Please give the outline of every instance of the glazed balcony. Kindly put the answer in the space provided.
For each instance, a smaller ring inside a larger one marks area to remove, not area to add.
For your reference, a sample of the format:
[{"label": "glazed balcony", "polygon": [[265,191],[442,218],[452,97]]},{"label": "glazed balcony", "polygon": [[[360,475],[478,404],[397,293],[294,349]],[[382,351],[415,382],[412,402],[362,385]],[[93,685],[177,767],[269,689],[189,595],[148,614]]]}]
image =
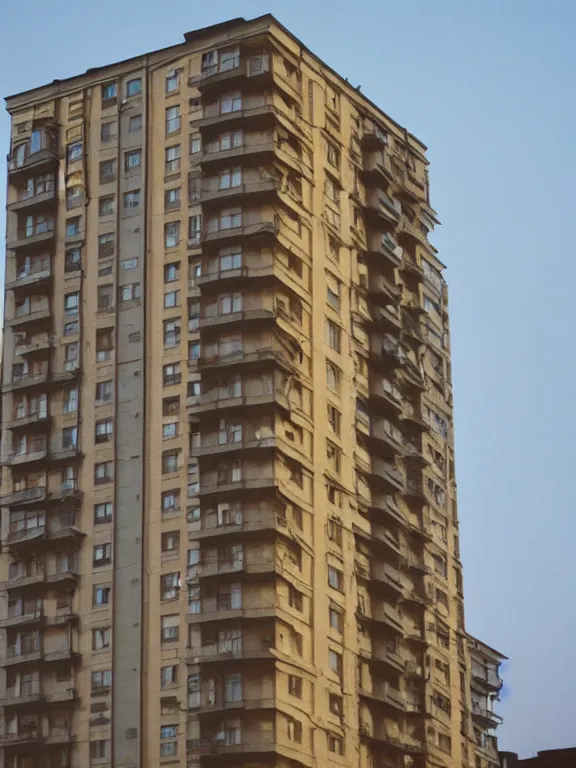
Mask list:
[{"label": "glazed balcony", "polygon": [[54,239],[55,221],[44,217],[38,217],[32,222],[24,226],[18,227],[16,239],[7,243],[7,249],[14,251],[31,248],[41,245],[46,245]]},{"label": "glazed balcony", "polygon": [[27,294],[32,294],[36,292],[45,293],[51,278],[51,262],[50,258],[42,258],[23,265],[17,269],[16,279],[6,284],[6,290],[10,290],[16,293],[25,289]]},{"label": "glazed balcony", "polygon": [[14,212],[23,211],[31,211],[37,209],[48,208],[54,205],[56,201],[56,190],[54,178],[48,179],[43,176],[38,179],[29,179],[26,186],[18,190],[18,199],[8,205],[7,209]]}]

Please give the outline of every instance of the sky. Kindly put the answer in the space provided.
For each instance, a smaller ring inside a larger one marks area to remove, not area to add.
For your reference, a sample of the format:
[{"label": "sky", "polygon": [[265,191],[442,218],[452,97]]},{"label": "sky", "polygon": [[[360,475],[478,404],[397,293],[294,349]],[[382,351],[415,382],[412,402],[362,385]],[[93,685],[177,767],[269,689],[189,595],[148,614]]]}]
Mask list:
[{"label": "sky", "polygon": [[[574,543],[576,536],[575,482],[576,400],[574,396],[576,311],[574,302],[576,271],[570,226],[574,219],[571,197],[576,181],[576,45],[576,0],[364,0],[354,3],[338,0],[245,1],[144,3],[140,0],[100,0],[96,2],[19,0],[0,9],[0,95],[8,95],[114,61],[180,42],[184,32],[239,16],[247,18],[270,12],[324,60],[430,148],[432,202],[442,222],[433,239],[445,264],[450,293],[458,493],[468,630],[510,658],[505,667],[500,747],[528,757],[537,750],[576,746],[576,616]],[[0,145],[9,150],[9,120],[0,115]],[[0,208],[4,206],[5,183],[0,181]]]}]

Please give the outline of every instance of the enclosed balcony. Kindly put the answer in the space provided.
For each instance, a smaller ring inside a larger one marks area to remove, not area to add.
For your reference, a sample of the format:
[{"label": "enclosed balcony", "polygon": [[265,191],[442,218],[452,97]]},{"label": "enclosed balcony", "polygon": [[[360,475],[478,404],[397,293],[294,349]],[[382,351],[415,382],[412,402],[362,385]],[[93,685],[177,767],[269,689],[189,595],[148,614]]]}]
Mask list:
[{"label": "enclosed balcony", "polygon": [[391,421],[385,418],[372,417],[371,420],[370,434],[376,449],[383,451],[387,456],[404,455],[404,438],[401,430],[396,427]]},{"label": "enclosed balcony", "polygon": [[203,62],[203,68],[201,74],[189,77],[189,85],[198,88],[201,94],[208,97],[218,93],[238,89],[245,91],[252,89],[260,90],[266,86],[270,79],[270,57],[266,54],[250,55],[242,54],[238,48],[210,53],[213,59]]},{"label": "enclosed balcony", "polygon": [[6,289],[14,291],[15,293],[24,292],[29,296],[36,292],[44,294],[51,279],[51,256],[40,256],[36,257],[26,257],[20,260],[16,269],[16,279],[6,284]]},{"label": "enclosed balcony", "polygon": [[54,346],[54,339],[52,334],[47,332],[33,334],[19,333],[14,340],[14,353],[15,357],[23,357],[32,360],[39,358],[46,358],[48,353]]},{"label": "enclosed balcony", "polygon": [[247,549],[241,544],[231,546],[230,550],[224,553],[212,550],[206,552],[202,551],[198,565],[189,567],[187,576],[188,582],[195,582],[207,578],[215,578],[219,577],[228,578],[232,575],[236,581],[240,581],[266,573],[272,577],[277,568],[273,551],[266,556],[258,557],[253,557],[254,553]]},{"label": "enclosed balcony", "polygon": [[231,169],[224,169],[216,176],[201,177],[189,176],[189,202],[201,202],[205,209],[211,207],[220,207],[224,204],[231,205],[241,201],[245,204],[256,204],[268,200],[273,203],[277,192],[281,187],[278,173],[273,168],[267,169],[251,169],[238,166]]},{"label": "enclosed balcony", "polygon": [[47,395],[39,395],[38,397],[26,398],[22,398],[14,404],[13,411],[13,419],[4,423],[5,428],[15,431],[24,428],[36,426],[43,429],[49,422],[48,403]]},{"label": "enclosed balcony", "polygon": [[205,762],[216,764],[228,755],[244,760],[250,760],[258,762],[263,754],[273,754],[278,751],[278,745],[272,721],[270,723],[271,729],[254,728],[254,723],[247,722],[243,728],[227,728],[211,731],[207,729],[201,738],[187,740],[187,754],[192,758],[196,757]]},{"label": "enclosed balcony", "polygon": [[393,494],[387,493],[383,493],[373,492],[369,510],[371,519],[376,523],[384,520],[388,520],[392,523],[403,527],[407,527],[407,521],[397,503]]},{"label": "enclosed balcony", "polygon": [[278,232],[275,221],[260,220],[243,223],[241,214],[225,214],[217,217],[211,222],[209,221],[204,232],[199,237],[198,242],[204,248],[213,245],[218,248],[224,247],[228,244],[240,244],[255,238],[265,238],[270,239],[275,237]]},{"label": "enclosed balcony", "polygon": [[70,687],[45,693],[40,680],[33,680],[31,681],[23,681],[18,685],[14,685],[6,688],[6,695],[0,699],[0,707],[12,710],[21,709],[28,709],[32,706],[36,707],[40,706],[44,707],[66,704],[77,700],[78,696],[76,689]]},{"label": "enclosed balcony", "polygon": [[390,333],[380,334],[374,333],[371,337],[371,350],[372,354],[369,361],[376,369],[389,370],[400,367],[405,364],[406,354],[398,339]]},{"label": "enclosed balcony", "polygon": [[367,238],[368,246],[365,254],[377,268],[378,263],[382,261],[389,267],[397,268],[401,266],[403,262],[403,250],[390,233],[382,231],[376,232],[370,231]]},{"label": "enclosed balcony", "polygon": [[276,366],[287,372],[293,371],[296,357],[299,353],[297,346],[288,339],[284,341],[271,335],[267,338],[259,340],[259,336],[244,339],[239,343],[215,343],[205,344],[198,362],[200,371],[229,372],[271,367]]},{"label": "enclosed balcony", "polygon": [[400,414],[403,406],[403,397],[401,392],[392,379],[384,376],[378,376],[374,375],[370,377],[370,397],[386,408],[390,408],[395,414]]},{"label": "enclosed balcony", "polygon": [[29,175],[36,175],[41,173],[54,172],[58,161],[56,131],[42,127],[35,127],[28,138],[13,146],[8,165],[9,176],[11,181]]},{"label": "enclosed balcony", "polygon": [[21,184],[17,184],[17,199],[8,205],[8,210],[15,211],[39,209],[53,205],[56,199],[56,186],[54,174],[50,173],[43,175],[23,179]]},{"label": "enclosed balcony", "polygon": [[367,218],[375,223],[376,225],[389,226],[393,227],[400,220],[401,214],[401,208],[400,204],[383,191],[379,189],[369,191],[366,203],[365,208]]},{"label": "enclosed balcony", "polygon": [[220,429],[212,432],[194,434],[191,443],[191,455],[196,457],[224,455],[231,455],[241,452],[257,452],[263,449],[274,449],[278,447],[278,440],[271,426],[264,426],[236,421],[222,424]]},{"label": "enclosed balcony", "polygon": [[497,714],[483,702],[472,699],[472,719],[483,728],[488,729],[496,728],[503,723],[502,717]]},{"label": "enclosed balcony", "polygon": [[205,173],[217,167],[223,168],[238,165],[245,167],[256,165],[261,167],[271,162],[277,150],[273,132],[244,134],[241,130],[233,134],[227,134],[224,140],[217,139],[209,142],[200,155],[200,166]]},{"label": "enclosed balcony", "polygon": [[37,214],[31,214],[23,219],[19,220],[16,239],[8,242],[7,246],[8,250],[18,250],[30,248],[47,243],[54,239],[55,221],[51,215]]},{"label": "enclosed balcony", "polygon": [[267,103],[258,95],[244,94],[236,91],[225,98],[208,104],[204,107],[203,114],[195,123],[205,138],[221,131],[233,130],[239,128],[246,130],[257,130],[270,129],[275,125],[276,119],[275,113],[277,108],[270,98]]},{"label": "enclosed balcony", "polygon": [[270,406],[276,405],[288,412],[290,406],[285,393],[286,385],[279,380],[275,388],[272,371],[259,377],[249,378],[237,377],[220,385],[216,384],[199,396],[190,396],[187,401],[188,411],[191,415],[196,416],[203,414],[213,414],[216,410],[223,411],[253,407]]},{"label": "enclosed balcony", "polygon": [[9,531],[6,541],[6,545],[10,552],[16,555],[23,551],[44,550],[56,547],[76,546],[84,535],[76,526],[76,515],[74,510],[56,511],[53,514],[31,511],[12,511],[9,526]]},{"label": "enclosed balcony", "polygon": [[199,331],[219,331],[226,332],[240,325],[264,323],[275,323],[276,314],[272,305],[268,305],[264,300],[243,301],[243,295],[229,296],[230,304],[229,311],[222,311],[221,301],[216,312],[211,312],[208,307],[201,316],[199,322]]},{"label": "enclosed balcony", "polygon": [[388,706],[403,713],[406,708],[405,698],[401,691],[388,682],[379,680],[373,680],[371,689],[364,688],[359,686],[358,691],[360,698],[372,703],[376,703]]},{"label": "enclosed balcony", "polygon": [[360,650],[360,656],[364,659],[371,662],[375,667],[380,666],[387,668],[397,674],[403,674],[405,666],[404,660],[398,655],[396,642],[391,640],[386,641],[376,638],[372,642],[372,646],[371,651]]}]

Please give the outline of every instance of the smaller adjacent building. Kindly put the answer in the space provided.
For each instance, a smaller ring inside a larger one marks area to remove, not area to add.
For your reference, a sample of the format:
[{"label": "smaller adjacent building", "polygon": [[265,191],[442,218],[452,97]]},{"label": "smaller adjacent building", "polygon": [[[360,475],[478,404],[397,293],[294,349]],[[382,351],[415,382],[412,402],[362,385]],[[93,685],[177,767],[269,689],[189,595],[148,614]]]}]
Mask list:
[{"label": "smaller adjacent building", "polygon": [[501,768],[575,768],[576,764],[576,747],[570,748],[539,751],[536,756],[519,760],[518,754],[511,752],[499,752]]},{"label": "smaller adjacent building", "polygon": [[491,768],[499,764],[499,756],[496,732],[497,727],[502,723],[502,718],[494,710],[494,703],[499,700],[499,695],[503,682],[499,674],[502,661],[508,659],[504,655],[469,634],[468,639],[468,645],[470,660],[470,681],[471,715],[474,749],[474,768]]}]

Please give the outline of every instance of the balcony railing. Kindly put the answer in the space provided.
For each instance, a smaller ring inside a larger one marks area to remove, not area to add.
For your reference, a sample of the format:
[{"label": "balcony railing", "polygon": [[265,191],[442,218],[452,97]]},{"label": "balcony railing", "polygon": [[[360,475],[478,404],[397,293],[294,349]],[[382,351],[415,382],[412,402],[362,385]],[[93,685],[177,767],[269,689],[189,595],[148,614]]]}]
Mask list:
[{"label": "balcony railing", "polygon": [[47,458],[48,448],[48,442],[46,438],[37,438],[27,442],[26,446],[21,450],[16,451],[8,455],[6,459],[6,464],[14,466],[15,465],[41,460]]}]

